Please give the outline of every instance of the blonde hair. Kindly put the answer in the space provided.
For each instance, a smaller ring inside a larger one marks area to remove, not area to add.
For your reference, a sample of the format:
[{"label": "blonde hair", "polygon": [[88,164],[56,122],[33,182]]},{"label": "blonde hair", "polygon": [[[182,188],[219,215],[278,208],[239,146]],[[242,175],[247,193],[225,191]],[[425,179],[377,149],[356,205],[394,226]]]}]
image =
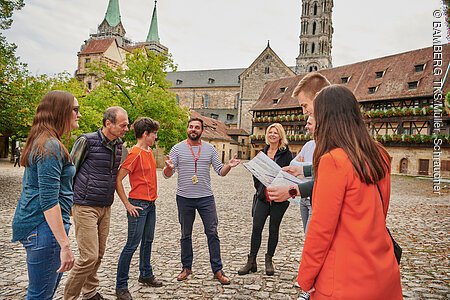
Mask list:
[{"label": "blonde hair", "polygon": [[282,150],[286,149],[286,147],[288,144],[288,142],[285,131],[283,127],[280,123],[274,123],[267,127],[265,137],[265,143],[269,146],[268,133],[271,130],[269,129],[275,128],[277,131],[280,137],[279,146],[278,144],[278,149]]},{"label": "blonde hair", "polygon": [[296,99],[299,93],[303,91],[306,94],[313,100],[316,94],[322,90],[325,87],[329,86],[330,82],[322,74],[315,72],[311,72],[313,73],[309,73],[302,78],[295,88],[291,96]]}]

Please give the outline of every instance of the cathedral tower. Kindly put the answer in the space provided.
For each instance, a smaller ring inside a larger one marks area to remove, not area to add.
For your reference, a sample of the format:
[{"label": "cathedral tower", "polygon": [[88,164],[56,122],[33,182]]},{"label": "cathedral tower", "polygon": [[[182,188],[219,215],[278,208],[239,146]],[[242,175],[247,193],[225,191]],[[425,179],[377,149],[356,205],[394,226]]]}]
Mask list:
[{"label": "cathedral tower", "polygon": [[131,42],[127,39],[125,37],[126,32],[121,22],[121,17],[119,7],[119,0],[109,0],[108,6],[105,15],[104,19],[98,27],[97,33],[91,34],[91,38],[96,39],[102,39],[112,37],[116,38],[117,42],[118,42],[119,46],[125,46]]},{"label": "cathedral tower", "polygon": [[333,27],[332,26],[332,16],[333,0],[303,0],[302,4],[301,25],[300,36],[299,55],[296,60],[296,74],[302,74],[332,67],[332,59],[331,55]]}]

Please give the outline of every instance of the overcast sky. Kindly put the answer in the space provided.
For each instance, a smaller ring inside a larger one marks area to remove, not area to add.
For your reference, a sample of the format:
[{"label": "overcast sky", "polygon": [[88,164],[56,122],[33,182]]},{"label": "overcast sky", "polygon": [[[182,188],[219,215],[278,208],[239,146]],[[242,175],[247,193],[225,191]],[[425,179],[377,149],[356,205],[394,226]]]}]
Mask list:
[{"label": "overcast sky", "polygon": [[[238,68],[247,68],[265,48],[269,39],[272,48],[288,66],[293,66],[298,55],[301,7],[301,0],[159,0],[157,5],[160,42],[168,47],[179,70]],[[432,46],[432,34],[433,10],[440,8],[440,0],[334,0],[333,17],[334,30],[332,55],[334,67],[360,61]],[[73,75],[77,65],[77,53],[84,40],[88,39],[90,33],[94,33],[104,17],[109,0],[25,0],[25,8],[14,13],[14,22],[11,29],[4,32],[10,42],[16,43],[18,47],[17,52],[23,62],[28,63],[30,72],[51,74],[67,71]],[[147,36],[154,4],[153,0],[119,0],[122,22],[129,38],[135,41],[143,41]]]}]

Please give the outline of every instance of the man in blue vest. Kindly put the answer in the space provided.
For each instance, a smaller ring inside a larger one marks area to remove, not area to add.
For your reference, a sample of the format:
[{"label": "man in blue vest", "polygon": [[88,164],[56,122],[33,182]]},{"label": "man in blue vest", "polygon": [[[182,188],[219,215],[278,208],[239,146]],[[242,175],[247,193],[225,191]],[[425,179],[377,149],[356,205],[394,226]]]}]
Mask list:
[{"label": "man in blue vest", "polygon": [[82,292],[84,299],[100,300],[104,299],[97,291],[99,284],[97,272],[104,254],[110,225],[111,206],[113,202],[118,168],[122,157],[122,138],[128,130],[128,114],[123,108],[116,106],[106,109],[103,118],[103,127],[96,132],[81,135],[76,141],[71,152],[71,156],[77,172],[74,181],[74,205],[72,209],[73,220],[75,225],[75,232],[80,256],[75,263],[65,285],[64,300],[76,300]]}]

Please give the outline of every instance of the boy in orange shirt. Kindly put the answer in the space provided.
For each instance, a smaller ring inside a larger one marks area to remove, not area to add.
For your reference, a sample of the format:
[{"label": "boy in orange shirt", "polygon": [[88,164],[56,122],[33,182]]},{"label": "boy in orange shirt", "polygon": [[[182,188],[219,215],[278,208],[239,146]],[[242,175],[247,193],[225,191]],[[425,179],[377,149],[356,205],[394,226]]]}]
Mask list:
[{"label": "boy in orange shirt", "polygon": [[[156,218],[156,210],[155,201],[157,198],[157,189],[156,162],[150,147],[154,145],[159,127],[159,123],[149,118],[138,118],[133,124],[137,143],[131,150],[125,160],[120,167],[117,175],[116,190],[127,211],[128,223],[128,231],[127,242],[120,256],[117,269],[116,288],[117,299],[122,300],[133,300],[128,288],[129,270],[132,257],[139,244],[141,244],[140,251],[139,272],[140,270],[139,282],[154,287],[161,287],[162,283],[155,278],[150,261],[152,244],[154,237]],[[122,181],[128,175],[131,188],[127,199]]]}]

